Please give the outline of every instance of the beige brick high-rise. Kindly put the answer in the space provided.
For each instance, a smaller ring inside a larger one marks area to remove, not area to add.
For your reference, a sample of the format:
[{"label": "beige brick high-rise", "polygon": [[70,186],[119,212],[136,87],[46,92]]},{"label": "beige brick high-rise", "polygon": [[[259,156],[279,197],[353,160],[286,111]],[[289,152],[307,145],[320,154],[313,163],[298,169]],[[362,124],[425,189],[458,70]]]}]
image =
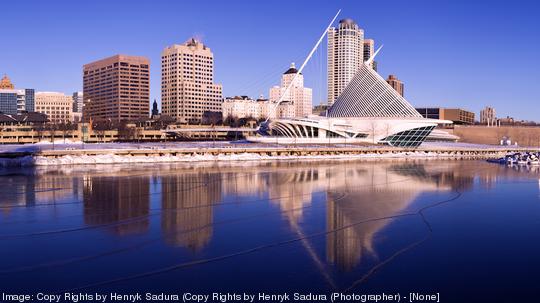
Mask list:
[{"label": "beige brick high-rise", "polygon": [[57,123],[65,123],[73,121],[73,101],[72,97],[58,92],[37,92],[35,95],[35,111],[41,113],[46,114],[50,122]]},{"label": "beige brick high-rise", "polygon": [[146,57],[122,55],[117,55],[90,63],[83,66],[83,75],[84,119],[87,120],[91,118],[95,120],[106,119],[129,121],[149,117],[150,99],[149,76],[149,61]]},{"label": "beige brick high-rise", "polygon": [[162,52],[161,57],[161,72],[162,78],[161,85],[162,107],[162,114],[168,115],[174,118],[179,122],[184,123],[200,123],[204,112],[221,112],[223,99],[222,96],[222,86],[213,82],[213,54],[209,48],[197,40],[193,38],[181,45],[176,44],[165,48]]},{"label": "beige brick high-rise", "polygon": [[276,115],[280,118],[301,117],[306,117],[312,114],[312,89],[304,87],[304,78],[301,73],[297,75],[298,70],[295,67],[294,63],[292,63],[289,69],[282,75],[281,84],[280,86],[275,86],[270,89],[269,98],[270,102],[273,103],[277,102],[282,96],[291,83],[294,82],[288,91],[286,95],[284,95],[282,100],[291,102],[294,106],[294,113],[290,113],[293,115],[282,116]]}]

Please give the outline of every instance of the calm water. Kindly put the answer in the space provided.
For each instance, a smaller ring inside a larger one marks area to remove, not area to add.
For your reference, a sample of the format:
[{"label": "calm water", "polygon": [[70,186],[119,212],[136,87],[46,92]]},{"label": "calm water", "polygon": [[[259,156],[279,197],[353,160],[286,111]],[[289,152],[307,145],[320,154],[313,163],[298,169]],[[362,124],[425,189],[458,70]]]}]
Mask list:
[{"label": "calm water", "polygon": [[304,292],[327,293],[337,291],[360,293],[389,292],[441,292],[441,302],[529,302],[540,293],[537,282],[540,277],[540,171],[508,167],[477,161],[432,161],[262,163],[187,165],[90,166],[0,170],[0,278],[2,291],[27,293],[75,291],[80,292],[109,291],[198,292],[230,291],[247,292]]}]

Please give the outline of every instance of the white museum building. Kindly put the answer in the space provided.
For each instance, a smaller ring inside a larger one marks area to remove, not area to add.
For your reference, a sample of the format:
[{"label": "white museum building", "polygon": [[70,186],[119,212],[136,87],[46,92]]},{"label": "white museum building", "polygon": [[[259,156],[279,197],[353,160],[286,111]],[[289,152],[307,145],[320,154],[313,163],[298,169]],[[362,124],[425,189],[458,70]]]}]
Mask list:
[{"label": "white museum building", "polygon": [[438,124],[450,124],[450,121],[423,118],[408,101],[393,89],[376,71],[368,66],[372,63],[367,59],[361,66],[353,78],[328,110],[320,116],[310,115],[304,118],[288,118],[271,120],[261,128],[257,136],[247,137],[249,141],[256,142],[283,143],[287,144],[296,143],[369,143],[403,147],[416,147],[420,145]]}]

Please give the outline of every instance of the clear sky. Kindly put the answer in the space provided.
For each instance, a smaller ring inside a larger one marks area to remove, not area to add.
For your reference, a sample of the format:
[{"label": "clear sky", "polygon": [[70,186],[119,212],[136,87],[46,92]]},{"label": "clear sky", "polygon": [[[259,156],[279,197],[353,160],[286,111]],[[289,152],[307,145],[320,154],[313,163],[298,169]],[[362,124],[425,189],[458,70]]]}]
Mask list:
[{"label": "clear sky", "polygon": [[[540,1],[391,1],[291,1],[211,1],[135,0],[49,1],[23,0],[2,2],[2,41],[0,45],[0,74],[9,74],[16,87],[69,93],[82,89],[82,65],[117,53],[146,56],[151,60],[151,98],[160,98],[160,52],[167,45],[184,42],[193,35],[199,38],[215,53],[215,81],[223,85],[224,96],[245,95],[256,97],[261,94],[268,96],[269,87],[279,83],[280,74],[294,61],[299,66],[337,10],[342,9],[341,18],[353,18],[365,31],[365,36],[384,46],[377,58],[380,75],[396,74],[405,84],[405,97],[415,106],[461,107],[477,112],[486,105],[495,106],[498,115],[540,121],[539,73],[540,69]],[[314,105],[326,100],[326,39],[304,72],[306,86],[314,88]]]}]

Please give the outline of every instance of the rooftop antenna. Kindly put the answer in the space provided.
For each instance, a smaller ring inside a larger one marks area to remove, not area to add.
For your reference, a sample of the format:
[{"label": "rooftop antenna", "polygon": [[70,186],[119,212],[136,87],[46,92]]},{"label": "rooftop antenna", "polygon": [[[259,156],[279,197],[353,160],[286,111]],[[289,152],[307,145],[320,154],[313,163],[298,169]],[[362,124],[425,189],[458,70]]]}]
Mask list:
[{"label": "rooftop antenna", "polygon": [[[294,84],[295,80],[302,71],[316,50],[320,44],[330,28],[337,18],[341,11],[341,9],[340,8],[334,17],[320,37],[316,44],[307,57],[301,66],[297,71],[292,80],[289,84],[276,103],[273,109],[273,111],[275,114],[279,105],[283,100],[285,96],[288,92],[292,86]],[[266,117],[268,118],[264,121],[264,125],[265,124],[269,121],[270,117]]]}]

